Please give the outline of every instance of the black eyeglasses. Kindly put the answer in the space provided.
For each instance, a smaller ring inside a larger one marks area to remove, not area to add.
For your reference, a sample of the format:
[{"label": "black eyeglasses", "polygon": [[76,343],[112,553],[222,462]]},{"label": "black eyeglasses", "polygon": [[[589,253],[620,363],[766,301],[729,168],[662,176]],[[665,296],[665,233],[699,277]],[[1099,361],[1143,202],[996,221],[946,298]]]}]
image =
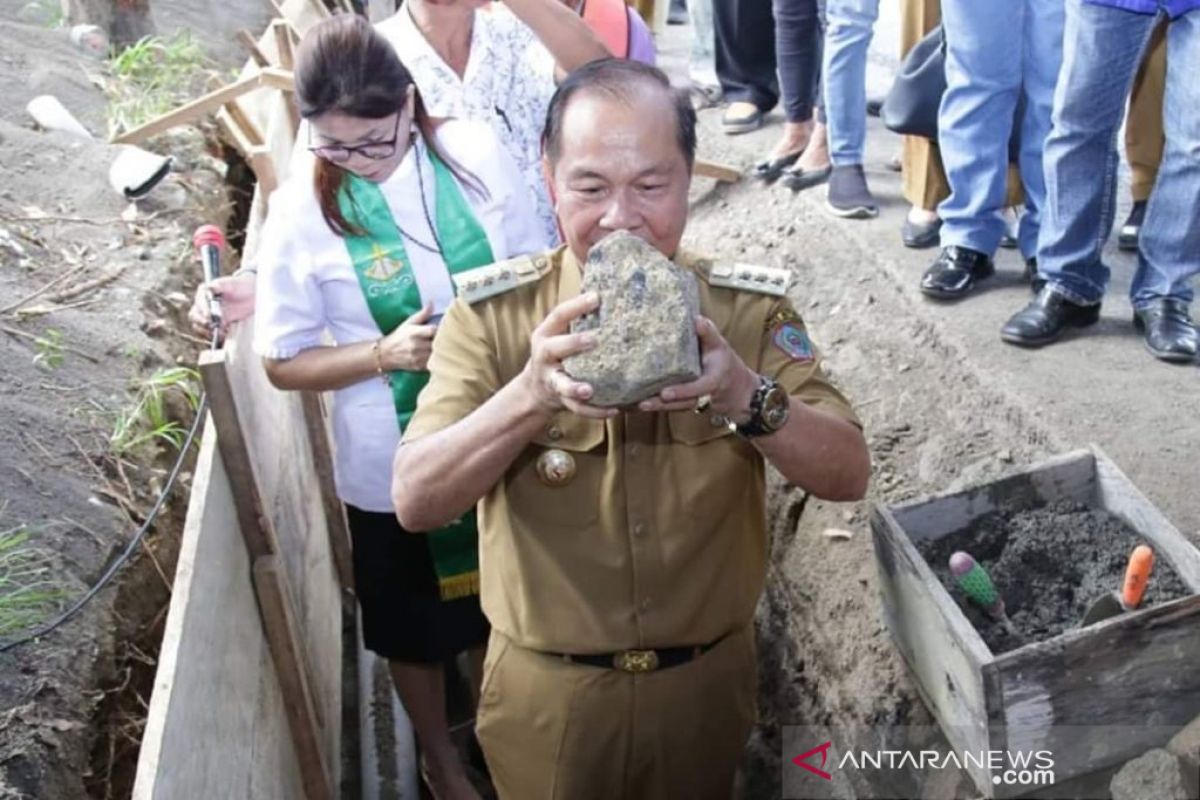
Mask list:
[{"label": "black eyeglasses", "polygon": [[[392,138],[384,142],[372,142],[356,146],[336,145],[309,145],[308,149],[314,154],[331,162],[341,164],[349,161],[356,154],[370,160],[382,160],[395,155],[399,140],[399,126],[404,115],[402,111],[398,111],[396,115],[396,124]],[[310,124],[309,131],[309,139],[311,143],[312,128]]]}]

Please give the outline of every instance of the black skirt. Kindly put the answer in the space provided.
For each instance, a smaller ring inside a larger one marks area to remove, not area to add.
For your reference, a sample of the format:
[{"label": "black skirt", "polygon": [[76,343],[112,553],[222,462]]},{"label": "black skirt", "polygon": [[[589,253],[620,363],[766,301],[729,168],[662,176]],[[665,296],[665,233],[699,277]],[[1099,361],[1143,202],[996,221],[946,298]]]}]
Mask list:
[{"label": "black skirt", "polygon": [[352,544],[355,587],[360,607],[364,642],[367,649],[389,660],[423,663],[439,663],[467,649],[485,644],[489,633],[489,625],[481,610],[477,594],[444,602],[440,597],[436,575],[426,536],[405,531],[393,514],[366,511],[346,504]]}]

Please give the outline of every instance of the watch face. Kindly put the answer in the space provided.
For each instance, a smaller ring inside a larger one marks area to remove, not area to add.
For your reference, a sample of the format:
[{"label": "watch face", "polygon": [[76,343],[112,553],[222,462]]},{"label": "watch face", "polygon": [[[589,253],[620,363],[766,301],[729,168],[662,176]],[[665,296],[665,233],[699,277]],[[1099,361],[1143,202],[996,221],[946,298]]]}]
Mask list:
[{"label": "watch face", "polygon": [[789,415],[789,400],[786,390],[776,384],[768,391],[763,403],[762,418],[765,427],[772,431],[778,430],[785,425]]}]

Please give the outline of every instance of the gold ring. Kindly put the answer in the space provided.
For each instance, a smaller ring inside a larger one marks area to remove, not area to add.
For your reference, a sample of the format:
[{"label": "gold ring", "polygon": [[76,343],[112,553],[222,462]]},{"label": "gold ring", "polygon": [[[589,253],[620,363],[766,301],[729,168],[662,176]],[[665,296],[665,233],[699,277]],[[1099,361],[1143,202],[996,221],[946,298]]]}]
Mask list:
[{"label": "gold ring", "polygon": [[694,410],[695,413],[700,414],[707,412],[711,408],[712,402],[712,398],[710,394],[705,394],[697,398]]}]

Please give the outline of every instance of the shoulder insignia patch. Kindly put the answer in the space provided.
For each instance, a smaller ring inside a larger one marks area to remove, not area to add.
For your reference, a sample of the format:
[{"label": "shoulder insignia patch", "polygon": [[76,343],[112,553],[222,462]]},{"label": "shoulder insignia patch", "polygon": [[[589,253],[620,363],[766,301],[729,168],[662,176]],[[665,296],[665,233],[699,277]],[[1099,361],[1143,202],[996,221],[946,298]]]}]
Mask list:
[{"label": "shoulder insignia patch", "polygon": [[708,273],[708,281],[710,285],[776,296],[784,296],[791,282],[791,272],[786,269],[727,262],[713,264]]},{"label": "shoulder insignia patch", "polygon": [[796,317],[783,322],[776,327],[772,335],[772,343],[793,361],[802,362],[812,361],[814,357],[813,348],[803,324]]},{"label": "shoulder insignia patch", "polygon": [[453,274],[452,278],[461,298],[469,305],[537,281],[551,270],[548,254],[522,256]]}]

